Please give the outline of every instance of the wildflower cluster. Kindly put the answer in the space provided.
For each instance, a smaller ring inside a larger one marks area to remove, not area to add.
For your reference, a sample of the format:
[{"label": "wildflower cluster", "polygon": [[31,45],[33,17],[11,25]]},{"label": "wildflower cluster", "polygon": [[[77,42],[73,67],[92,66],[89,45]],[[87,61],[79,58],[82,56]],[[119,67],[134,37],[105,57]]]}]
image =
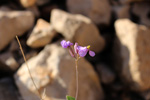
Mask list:
[{"label": "wildflower cluster", "polygon": [[87,46],[83,47],[78,45],[78,43],[75,43],[74,47],[74,51],[72,48],[73,43],[72,43],[69,41],[62,40],[61,42],[61,46],[64,48],[68,48],[69,52],[71,55],[73,57],[77,59],[81,57],[85,57],[88,52],[89,52],[89,55],[93,57],[95,56],[95,52],[90,50],[90,46]]}]

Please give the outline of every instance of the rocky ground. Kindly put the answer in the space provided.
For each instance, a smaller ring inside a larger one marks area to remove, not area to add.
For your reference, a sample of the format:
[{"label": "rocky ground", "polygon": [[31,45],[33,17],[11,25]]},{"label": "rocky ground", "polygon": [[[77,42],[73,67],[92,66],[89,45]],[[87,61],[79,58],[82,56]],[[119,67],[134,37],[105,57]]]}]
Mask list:
[{"label": "rocky ground", "polygon": [[33,77],[37,85],[37,87],[41,93],[46,89],[46,95],[45,100],[57,100],[64,99],[67,94],[75,97],[75,91],[76,87],[75,80],[75,63],[73,58],[69,55],[68,51],[60,46],[60,42],[62,39],[69,40],[74,43],[77,42],[83,46],[91,45],[91,50],[96,51],[96,56],[93,58],[87,55],[85,58],[80,59],[79,64],[79,93],[78,100],[150,100],[150,0],[0,0],[0,100],[38,100],[39,98],[30,78],[15,36],[18,36],[22,45],[29,66]]}]

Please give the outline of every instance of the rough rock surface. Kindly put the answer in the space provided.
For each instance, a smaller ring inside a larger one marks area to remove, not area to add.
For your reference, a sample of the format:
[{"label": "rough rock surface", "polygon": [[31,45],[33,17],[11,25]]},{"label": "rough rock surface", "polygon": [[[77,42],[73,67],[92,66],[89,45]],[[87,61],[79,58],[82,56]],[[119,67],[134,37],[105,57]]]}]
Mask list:
[{"label": "rough rock surface", "polygon": [[66,39],[74,42],[78,42],[80,46],[81,45],[84,46],[91,45],[91,50],[96,51],[94,52],[98,52],[100,51],[104,48],[105,42],[103,38],[100,34],[98,29],[97,28],[92,22],[90,19],[81,15],[76,15],[70,14],[61,10],[57,9],[53,9],[55,10],[52,10],[51,17],[51,24],[53,25],[54,29],[60,33],[62,33],[62,34]]},{"label": "rough rock surface", "polygon": [[10,11],[6,12],[0,11],[0,50],[1,50],[8,45],[11,40],[13,40],[13,39],[16,35],[20,36],[22,35],[33,26],[34,22],[34,17],[32,13],[28,11],[12,11],[8,12]]},{"label": "rough rock surface", "polygon": [[34,48],[42,47],[51,42],[51,41],[56,34],[56,32],[53,28],[49,23],[42,19],[38,19],[37,23],[32,32],[30,36],[27,41],[27,45]]},{"label": "rough rock surface", "polygon": [[[75,75],[75,64],[74,60],[70,55],[67,50],[55,44],[50,44],[52,45],[47,45],[38,55],[32,58],[28,61],[33,78],[39,90],[42,92],[45,87],[46,91],[46,98],[43,100],[46,100],[65,99],[66,95],[76,96],[75,95],[76,86]],[[82,57],[79,61],[78,67],[79,73],[79,91],[78,100],[103,100],[104,95],[102,89],[100,85],[100,82],[97,75],[93,69],[91,64],[88,62],[83,58]],[[16,74],[15,76],[15,80],[20,91],[22,96],[23,96],[24,100],[37,100],[38,98],[34,87],[30,78],[25,64],[23,64]]]},{"label": "rough rock surface", "polygon": [[[149,89],[150,89],[150,83],[149,79],[150,73],[150,63],[149,59],[150,53],[150,38],[149,40],[150,34],[150,29],[142,25],[138,25],[134,23],[127,19],[120,19],[115,22],[115,27],[117,36],[120,42],[120,47],[121,61],[119,61],[121,65],[120,68],[122,68],[121,71],[124,80],[126,80],[131,84],[130,86],[135,90],[143,91]],[[119,54],[118,48],[117,50],[118,54]]]},{"label": "rough rock surface", "polygon": [[99,24],[104,24],[108,25],[110,21],[111,15],[111,8],[109,4],[109,1],[107,0],[67,0],[67,5],[68,9],[71,13],[80,14],[84,15],[90,18],[94,23]]}]

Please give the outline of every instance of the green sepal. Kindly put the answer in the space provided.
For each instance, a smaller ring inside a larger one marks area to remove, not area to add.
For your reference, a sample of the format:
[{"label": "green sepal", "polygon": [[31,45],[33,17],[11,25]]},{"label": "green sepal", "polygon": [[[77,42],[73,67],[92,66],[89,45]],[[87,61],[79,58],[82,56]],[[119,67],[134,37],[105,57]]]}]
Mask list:
[{"label": "green sepal", "polygon": [[75,98],[70,96],[66,96],[67,100],[75,100]]}]

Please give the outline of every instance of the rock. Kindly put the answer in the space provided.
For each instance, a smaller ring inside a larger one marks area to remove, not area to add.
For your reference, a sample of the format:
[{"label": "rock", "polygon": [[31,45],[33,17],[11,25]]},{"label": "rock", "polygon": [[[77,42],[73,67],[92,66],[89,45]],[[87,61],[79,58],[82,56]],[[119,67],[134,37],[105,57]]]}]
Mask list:
[{"label": "rock", "polygon": [[74,42],[78,42],[80,46],[81,44],[82,46],[91,45],[91,50],[94,50],[95,52],[99,52],[104,48],[105,42],[101,35],[100,34],[97,28],[92,22],[90,19],[81,15],[76,15],[70,14],[61,10],[55,9],[53,11],[52,9],[51,18],[51,23],[55,30],[62,34],[66,39],[71,41]]},{"label": "rock", "polygon": [[30,7],[34,5],[35,5],[36,1],[37,0],[20,0],[21,5],[26,8]]},{"label": "rock", "polygon": [[0,60],[6,64],[9,68],[10,69],[13,71],[15,71],[19,68],[19,64],[18,63],[13,56],[12,53],[8,52],[4,52],[6,53],[0,54]]},{"label": "rock", "polygon": [[120,74],[121,74],[123,78],[121,79],[125,80],[131,84],[132,89],[139,91],[144,91],[148,89],[150,89],[150,84],[149,77],[148,77],[150,74],[150,63],[149,59],[150,53],[150,38],[149,40],[150,34],[150,29],[142,25],[138,25],[134,23],[127,19],[120,19],[115,22],[115,27],[118,40],[119,38],[120,46],[120,52],[118,48],[117,51],[119,56],[119,51],[120,53],[121,58],[118,62],[120,63],[120,66],[117,66],[121,68]]},{"label": "rock", "polygon": [[115,6],[113,7],[113,11],[114,11],[118,19],[119,18],[129,18],[130,20],[130,6],[128,5],[122,5],[120,6]]},{"label": "rock", "polygon": [[98,24],[102,24],[109,25],[111,17],[111,8],[108,0],[67,0],[67,5],[69,12],[77,14],[81,14],[86,16],[90,18],[94,23]]},{"label": "rock", "polygon": [[6,65],[3,61],[0,60],[0,74],[1,72],[0,77],[1,78],[9,76],[12,76],[13,74],[12,68],[11,70],[10,67]]},{"label": "rock", "polygon": [[16,35],[20,36],[22,35],[33,26],[34,22],[34,17],[32,13],[28,11],[12,11],[8,12],[10,11],[6,12],[0,11],[0,50],[1,50],[7,46],[12,39],[13,41],[13,39]]},{"label": "rock", "polygon": [[102,83],[107,84],[108,84],[112,83],[115,79],[116,76],[115,75],[112,71],[112,70],[109,69],[107,65],[103,64],[98,64],[96,67],[100,76],[100,80],[101,78]]},{"label": "rock", "polygon": [[[76,96],[75,95],[76,86],[75,75],[75,64],[74,60],[70,55],[67,50],[55,44],[50,44],[52,45],[47,45],[38,55],[28,60],[28,65],[30,66],[30,70],[34,79],[38,89],[39,89],[41,93],[45,87],[46,91],[46,98],[43,100],[48,100],[65,99],[66,95]],[[82,57],[79,61],[79,67],[78,65],[79,75],[79,91],[78,100],[103,100],[104,95],[103,94],[102,87],[101,87],[99,82],[100,82],[97,75],[92,67],[92,65],[83,58]],[[15,80],[19,89],[24,100],[36,100],[38,99],[35,88],[34,87],[30,78],[25,64],[23,64],[16,74],[15,76]]]},{"label": "rock", "polygon": [[4,78],[0,80],[0,99],[3,100],[22,100],[22,99],[14,84],[13,80],[10,78]]},{"label": "rock", "polygon": [[40,15],[40,13],[38,8],[35,4],[34,6],[28,7],[27,10],[32,12],[34,15],[34,16],[38,18]]},{"label": "rock", "polygon": [[51,42],[55,35],[56,35],[56,31],[54,30],[53,26],[49,24],[49,23],[42,19],[38,19],[37,23],[32,32],[28,40],[27,41],[27,45],[33,48],[35,48],[42,47]]},{"label": "rock", "polygon": [[144,2],[140,2],[142,3],[134,3],[132,9],[133,7],[132,11],[134,15],[135,14],[139,19],[140,20],[139,23],[145,25],[149,27],[150,25],[150,3]]},{"label": "rock", "polygon": [[13,57],[9,57],[6,61],[6,65],[10,66],[12,70],[17,71],[15,70],[19,68],[19,64],[17,62]]}]

